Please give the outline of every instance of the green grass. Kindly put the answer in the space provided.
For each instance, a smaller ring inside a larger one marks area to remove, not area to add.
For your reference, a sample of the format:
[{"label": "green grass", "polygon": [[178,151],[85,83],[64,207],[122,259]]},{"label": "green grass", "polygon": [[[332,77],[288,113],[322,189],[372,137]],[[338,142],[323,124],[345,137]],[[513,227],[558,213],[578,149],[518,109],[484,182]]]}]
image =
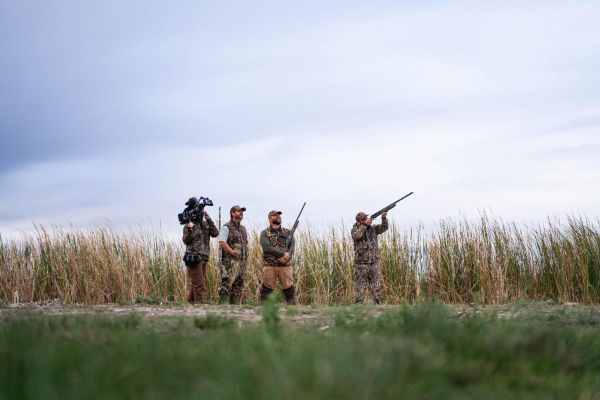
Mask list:
[{"label": "green grass", "polygon": [[164,399],[209,398],[245,399],[262,398],[371,398],[485,399],[503,398],[595,399],[600,391],[600,316],[591,308],[555,309],[519,304],[511,309],[513,318],[501,318],[494,310],[462,315],[440,304],[397,307],[375,317],[367,306],[326,308],[333,321],[330,328],[321,331],[318,326],[300,326],[285,321],[285,308],[269,304],[261,308],[263,323],[240,325],[229,319],[210,314],[204,317],[170,318],[144,318],[134,315],[115,317],[92,315],[68,316],[49,316],[37,313],[7,313],[0,321],[0,399],[58,399],[133,398]]}]

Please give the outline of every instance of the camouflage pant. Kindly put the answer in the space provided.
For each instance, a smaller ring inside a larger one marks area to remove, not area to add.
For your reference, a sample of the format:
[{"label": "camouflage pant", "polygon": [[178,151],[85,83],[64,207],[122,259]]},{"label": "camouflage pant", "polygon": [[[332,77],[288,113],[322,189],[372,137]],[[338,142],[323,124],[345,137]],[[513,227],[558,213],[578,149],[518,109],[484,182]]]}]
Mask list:
[{"label": "camouflage pant", "polygon": [[355,264],[355,303],[362,303],[366,301],[367,297],[372,297],[373,301],[377,304],[381,303],[382,299],[382,277],[379,262],[372,262],[374,263],[362,264]]},{"label": "camouflage pant", "polygon": [[[218,292],[222,304],[228,301],[233,304],[238,302],[243,287],[245,270],[246,268],[245,263],[239,261],[235,261],[230,263],[221,263],[221,283]],[[236,274],[232,282],[231,281],[234,275]]]}]

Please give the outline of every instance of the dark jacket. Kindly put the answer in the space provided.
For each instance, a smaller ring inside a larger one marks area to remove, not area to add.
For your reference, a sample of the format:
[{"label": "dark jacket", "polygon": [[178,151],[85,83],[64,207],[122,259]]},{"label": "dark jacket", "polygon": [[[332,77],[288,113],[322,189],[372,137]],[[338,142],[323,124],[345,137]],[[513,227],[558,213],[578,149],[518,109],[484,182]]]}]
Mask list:
[{"label": "dark jacket", "polygon": [[212,220],[212,219],[205,217],[205,220],[200,222],[195,222],[193,227],[190,229],[184,226],[183,231],[183,242],[186,246],[186,254],[200,255],[206,260],[208,260],[210,253],[210,245],[209,247],[210,237],[218,237],[219,231]]}]

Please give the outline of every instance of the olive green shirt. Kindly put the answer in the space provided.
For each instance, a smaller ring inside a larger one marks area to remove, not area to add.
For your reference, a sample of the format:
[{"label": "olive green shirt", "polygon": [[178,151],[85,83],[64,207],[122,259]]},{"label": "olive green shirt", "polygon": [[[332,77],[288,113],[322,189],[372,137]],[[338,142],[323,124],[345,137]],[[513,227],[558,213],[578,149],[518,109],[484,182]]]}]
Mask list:
[{"label": "olive green shirt", "polygon": [[[261,232],[260,239],[260,244],[264,253],[273,257],[278,258],[282,257],[285,253],[283,249],[275,247],[272,245],[267,235],[267,230],[272,228],[267,228]],[[296,238],[292,237],[289,247],[287,251],[292,255],[294,254],[295,246],[295,239]]]}]

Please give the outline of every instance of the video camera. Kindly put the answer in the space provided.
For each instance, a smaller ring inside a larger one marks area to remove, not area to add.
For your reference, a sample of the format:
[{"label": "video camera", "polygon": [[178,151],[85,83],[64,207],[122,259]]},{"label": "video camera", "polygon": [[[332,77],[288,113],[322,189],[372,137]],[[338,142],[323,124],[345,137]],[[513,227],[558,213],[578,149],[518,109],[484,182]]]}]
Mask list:
[{"label": "video camera", "polygon": [[195,197],[192,197],[185,203],[187,207],[182,211],[184,212],[178,214],[179,224],[184,225],[190,222],[198,222],[202,221],[205,206],[213,206],[213,201],[206,197],[200,197],[199,199]]}]

